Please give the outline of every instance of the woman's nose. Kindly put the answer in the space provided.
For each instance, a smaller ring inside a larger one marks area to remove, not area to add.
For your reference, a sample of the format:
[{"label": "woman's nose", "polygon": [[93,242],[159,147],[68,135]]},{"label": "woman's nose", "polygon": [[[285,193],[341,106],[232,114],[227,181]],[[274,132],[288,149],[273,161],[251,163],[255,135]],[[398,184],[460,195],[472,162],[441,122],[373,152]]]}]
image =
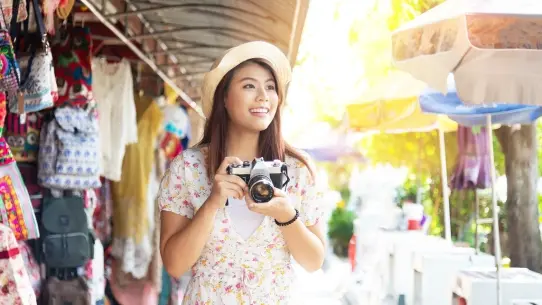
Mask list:
[{"label": "woman's nose", "polygon": [[267,102],[269,100],[269,96],[266,90],[263,87],[259,89],[258,101],[263,102]]}]

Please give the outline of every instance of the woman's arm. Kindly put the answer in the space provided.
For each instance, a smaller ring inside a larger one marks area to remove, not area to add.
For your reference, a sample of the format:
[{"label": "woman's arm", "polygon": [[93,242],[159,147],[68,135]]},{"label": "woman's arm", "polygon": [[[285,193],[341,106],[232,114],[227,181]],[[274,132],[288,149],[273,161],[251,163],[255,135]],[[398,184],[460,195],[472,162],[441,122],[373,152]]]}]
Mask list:
[{"label": "woman's arm", "polygon": [[185,172],[185,162],[181,154],[172,163],[161,183],[158,201],[161,212],[161,225],[160,250],[164,266],[170,275],[177,278],[183,275],[198,260],[205,245],[212,231],[215,218],[217,211],[223,207],[228,197],[241,198],[245,184],[239,177],[225,174],[228,164],[242,163],[238,158],[226,157],[217,171],[217,175],[214,178],[213,185],[210,196],[196,212],[191,202],[191,195],[187,187],[187,180],[193,179],[188,172],[188,178]]},{"label": "woman's arm", "polygon": [[203,249],[213,228],[213,224],[217,210],[218,204],[207,204],[207,201],[195,214],[192,219],[170,212],[166,211],[161,212],[161,234],[160,247],[163,263],[168,273],[173,277],[178,278],[191,268],[200,256]]},{"label": "woman's arm", "polygon": [[[317,220],[307,220],[306,210],[302,206],[298,220],[286,226],[279,226],[282,232],[289,250],[296,261],[306,270],[310,272],[318,270],[323,265],[325,251],[323,234]],[[284,223],[294,219],[296,212],[286,193],[279,189],[275,188],[274,197],[269,203],[255,203],[251,198],[249,194],[245,195],[248,207],[252,211],[272,217],[280,223]],[[303,221],[304,219],[313,225],[307,225]]]},{"label": "woman's arm", "polygon": [[[280,227],[286,242],[289,250],[296,261],[308,272],[314,272],[321,268],[323,263],[325,254],[324,237],[323,231],[319,223],[309,227],[305,226],[299,219],[287,226]],[[289,219],[276,219],[280,222],[286,222],[292,219],[295,215],[295,210]]]},{"label": "woman's arm", "polygon": [[[249,209],[255,212],[270,216],[280,223],[284,223],[293,219],[297,213],[294,207],[298,207],[299,217],[296,221],[286,226],[280,226],[280,229],[283,234],[289,250],[296,261],[306,270],[310,272],[318,270],[323,264],[325,253],[324,233],[320,222],[323,215],[322,202],[323,193],[307,166],[305,166],[299,169],[299,179],[296,183],[300,189],[300,203],[296,205],[291,202],[289,196],[283,191],[279,189],[275,189],[275,196],[270,202],[262,204],[253,202],[248,194],[245,195]],[[306,156],[306,160],[310,161],[310,157]]]}]

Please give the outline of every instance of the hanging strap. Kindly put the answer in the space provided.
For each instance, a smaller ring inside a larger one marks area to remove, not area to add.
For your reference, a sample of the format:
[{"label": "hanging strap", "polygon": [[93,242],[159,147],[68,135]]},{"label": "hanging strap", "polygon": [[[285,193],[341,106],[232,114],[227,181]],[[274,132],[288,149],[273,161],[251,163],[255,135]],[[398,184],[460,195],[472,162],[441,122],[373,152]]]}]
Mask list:
[{"label": "hanging strap", "polygon": [[[12,17],[10,25],[8,29],[10,31],[10,35],[12,39],[12,40],[16,40],[20,26],[17,21],[18,17],[20,2],[20,0],[13,0],[12,7]],[[2,14],[5,22],[5,16],[4,18],[3,11],[3,7],[2,10]],[[7,23],[5,23],[5,24],[7,28]]]},{"label": "hanging strap", "polygon": [[38,28],[38,31],[41,38],[42,44],[42,45],[45,49],[44,51],[48,52],[48,48],[49,48],[46,29],[44,23],[43,17],[41,12],[40,9],[39,1],[37,0],[32,0],[33,5],[33,9]]}]

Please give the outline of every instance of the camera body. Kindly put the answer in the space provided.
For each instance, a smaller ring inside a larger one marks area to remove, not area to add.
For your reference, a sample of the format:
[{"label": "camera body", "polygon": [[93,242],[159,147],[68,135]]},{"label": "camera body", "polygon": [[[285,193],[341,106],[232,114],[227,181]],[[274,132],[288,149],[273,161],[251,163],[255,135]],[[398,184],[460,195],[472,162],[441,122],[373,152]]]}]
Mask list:
[{"label": "camera body", "polygon": [[262,203],[270,201],[274,195],[274,188],[282,189],[288,184],[289,180],[286,164],[279,160],[270,161],[266,161],[262,158],[255,158],[252,162],[244,161],[242,165],[238,164],[232,164],[228,166],[227,171],[228,174],[238,176],[247,183],[251,197],[257,203]]}]

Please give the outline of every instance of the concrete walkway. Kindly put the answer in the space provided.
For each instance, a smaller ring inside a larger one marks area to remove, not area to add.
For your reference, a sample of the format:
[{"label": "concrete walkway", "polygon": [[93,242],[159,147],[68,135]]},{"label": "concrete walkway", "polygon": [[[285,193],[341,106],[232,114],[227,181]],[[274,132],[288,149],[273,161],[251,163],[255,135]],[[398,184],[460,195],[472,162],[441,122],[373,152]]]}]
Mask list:
[{"label": "concrete walkway", "polygon": [[300,265],[294,265],[297,276],[297,280],[294,289],[294,298],[291,305],[342,305],[346,304],[342,300],[344,292],[350,278],[350,266],[346,261],[339,259],[334,256],[331,256],[327,259],[325,268],[312,273],[305,272]]}]

